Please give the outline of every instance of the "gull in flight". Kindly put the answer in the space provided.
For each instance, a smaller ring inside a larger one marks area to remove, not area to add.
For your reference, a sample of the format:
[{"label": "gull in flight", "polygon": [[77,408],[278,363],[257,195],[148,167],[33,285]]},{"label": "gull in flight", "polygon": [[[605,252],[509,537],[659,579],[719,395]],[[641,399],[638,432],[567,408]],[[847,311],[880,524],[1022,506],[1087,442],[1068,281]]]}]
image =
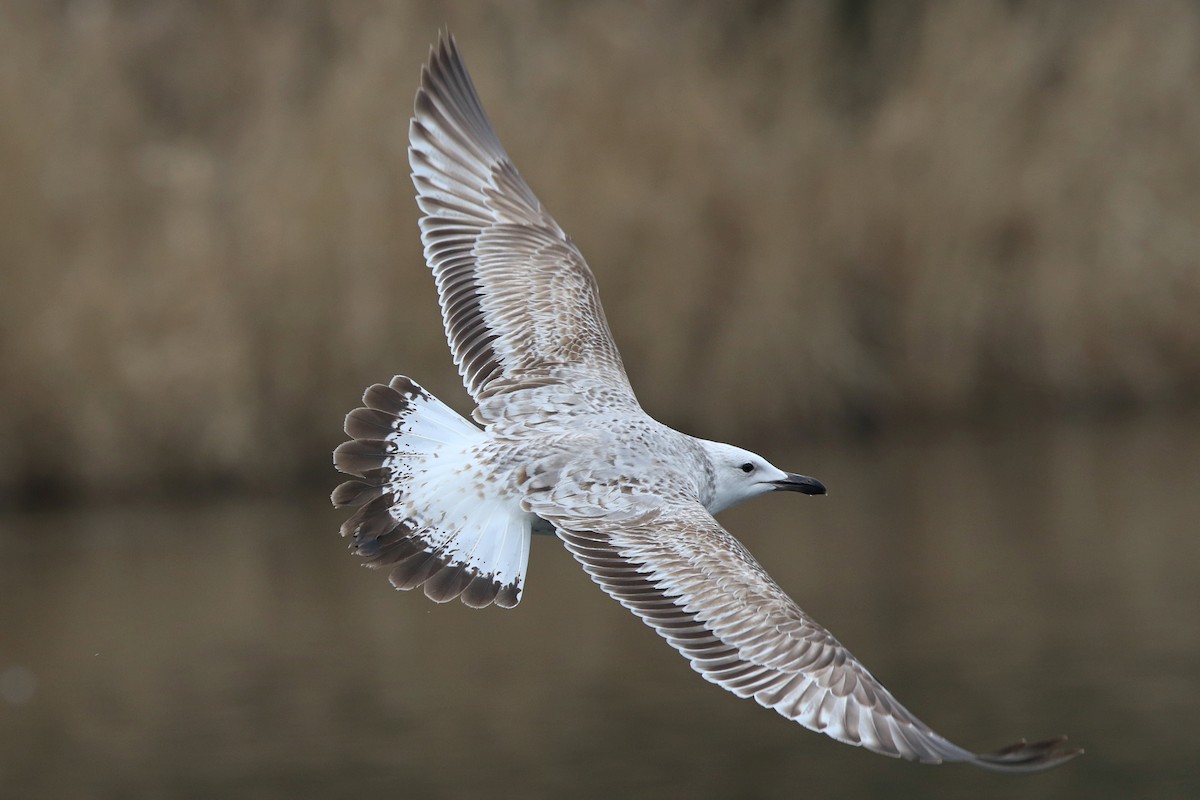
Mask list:
[{"label": "gull in flight", "polygon": [[840,742],[923,763],[964,762],[1003,771],[1033,771],[1055,766],[1079,754],[1061,737],[977,755],[940,736],[909,712],[830,633],[804,613],[713,515],[747,499],[776,490],[822,495],[826,488],[815,478],[783,471],[752,451],[679,433],[646,415],[634,396],[601,307],[595,279],[574,243],[547,212],[515,168],[488,120],[452,37],[441,37],[422,72],[409,131],[409,157],[420,210],[424,255],[434,276],[453,359],[477,407],[470,422],[403,375],[371,387],[345,421],[347,440],[333,454],[337,469],[353,476],[331,494],[334,506],[356,508],[340,531],[369,566],[386,569],[396,589],[417,588],[438,603],[460,598],[469,607],[514,607],[521,598],[532,533],[556,534],[596,584],[657,632],[707,680]]}]

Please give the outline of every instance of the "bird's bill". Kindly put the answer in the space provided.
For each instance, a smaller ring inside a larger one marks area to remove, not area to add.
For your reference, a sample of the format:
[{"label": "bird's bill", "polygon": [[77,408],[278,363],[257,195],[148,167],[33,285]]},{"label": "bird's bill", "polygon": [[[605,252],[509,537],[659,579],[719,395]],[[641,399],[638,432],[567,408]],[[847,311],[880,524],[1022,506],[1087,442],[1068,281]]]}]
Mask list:
[{"label": "bird's bill", "polygon": [[772,483],[776,490],[795,491],[810,495],[823,495],[827,493],[826,487],[817,479],[807,476],[791,473],[787,473],[786,477]]}]

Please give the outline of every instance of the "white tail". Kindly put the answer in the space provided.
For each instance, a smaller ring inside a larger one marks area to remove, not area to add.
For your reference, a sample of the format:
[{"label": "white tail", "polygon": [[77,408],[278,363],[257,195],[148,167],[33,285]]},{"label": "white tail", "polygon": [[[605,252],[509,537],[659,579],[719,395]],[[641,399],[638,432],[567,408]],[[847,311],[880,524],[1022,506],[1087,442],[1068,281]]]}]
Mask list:
[{"label": "white tail", "polygon": [[529,550],[531,516],[494,491],[477,457],[488,435],[405,376],[395,376],[388,386],[376,384],[363,394],[364,406],[347,414],[344,431],[352,438],[334,450],[334,463],[339,470],[363,479],[344,482],[330,496],[335,507],[358,507],[341,529],[342,535],[353,539],[352,548],[373,567],[389,567],[391,584],[404,591],[424,584],[425,595],[440,603],[459,597],[469,606],[478,608],[493,604],[508,608],[520,601]]}]

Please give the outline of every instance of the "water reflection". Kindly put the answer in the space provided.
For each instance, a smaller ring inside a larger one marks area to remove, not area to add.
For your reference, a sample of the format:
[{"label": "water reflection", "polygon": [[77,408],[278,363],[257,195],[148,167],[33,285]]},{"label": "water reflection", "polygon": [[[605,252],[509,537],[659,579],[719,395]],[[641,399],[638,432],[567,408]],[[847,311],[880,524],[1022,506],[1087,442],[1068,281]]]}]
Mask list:
[{"label": "water reflection", "polygon": [[906,704],[944,734],[969,747],[988,748],[1017,737],[1068,733],[1090,751],[1082,760],[1045,775],[1014,779],[960,767],[920,768],[837,745],[705,683],[652,633],[598,591],[552,539],[535,542],[526,597],[517,611],[475,611],[389,590],[382,576],[359,569],[334,534],[341,517],[319,495],[301,500],[34,514],[0,519],[0,786],[5,797],[112,798],[588,796],[753,797],[1200,797],[1195,745],[1200,739],[1200,640],[1197,636],[1200,426],[1177,420],[903,442],[868,448],[809,448],[792,456],[763,447],[776,462],[820,477],[832,488],[829,498],[767,497],[723,517],[807,610],[834,630]]}]

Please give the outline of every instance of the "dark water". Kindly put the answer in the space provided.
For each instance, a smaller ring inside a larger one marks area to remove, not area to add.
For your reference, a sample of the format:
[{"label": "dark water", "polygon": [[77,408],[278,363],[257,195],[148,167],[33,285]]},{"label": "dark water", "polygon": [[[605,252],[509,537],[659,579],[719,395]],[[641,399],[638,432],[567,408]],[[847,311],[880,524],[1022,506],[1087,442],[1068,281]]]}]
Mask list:
[{"label": "dark water", "polygon": [[1013,777],[957,766],[923,767],[841,746],[706,683],[652,633],[597,590],[552,539],[535,540],[525,599],[516,611],[475,611],[389,590],[383,576],[360,569],[334,533],[341,517],[320,494],[288,501],[120,508],[0,517],[0,798],[872,797],[1195,798],[1200,789],[1200,424],[1177,420],[901,442],[868,448],[822,447],[789,454],[764,448],[776,462],[826,480],[829,498],[765,497],[722,518],[807,610],[828,626],[912,709],[949,738],[972,748],[993,748],[1017,737],[1066,733],[1089,750],[1084,758],[1048,774]]}]

